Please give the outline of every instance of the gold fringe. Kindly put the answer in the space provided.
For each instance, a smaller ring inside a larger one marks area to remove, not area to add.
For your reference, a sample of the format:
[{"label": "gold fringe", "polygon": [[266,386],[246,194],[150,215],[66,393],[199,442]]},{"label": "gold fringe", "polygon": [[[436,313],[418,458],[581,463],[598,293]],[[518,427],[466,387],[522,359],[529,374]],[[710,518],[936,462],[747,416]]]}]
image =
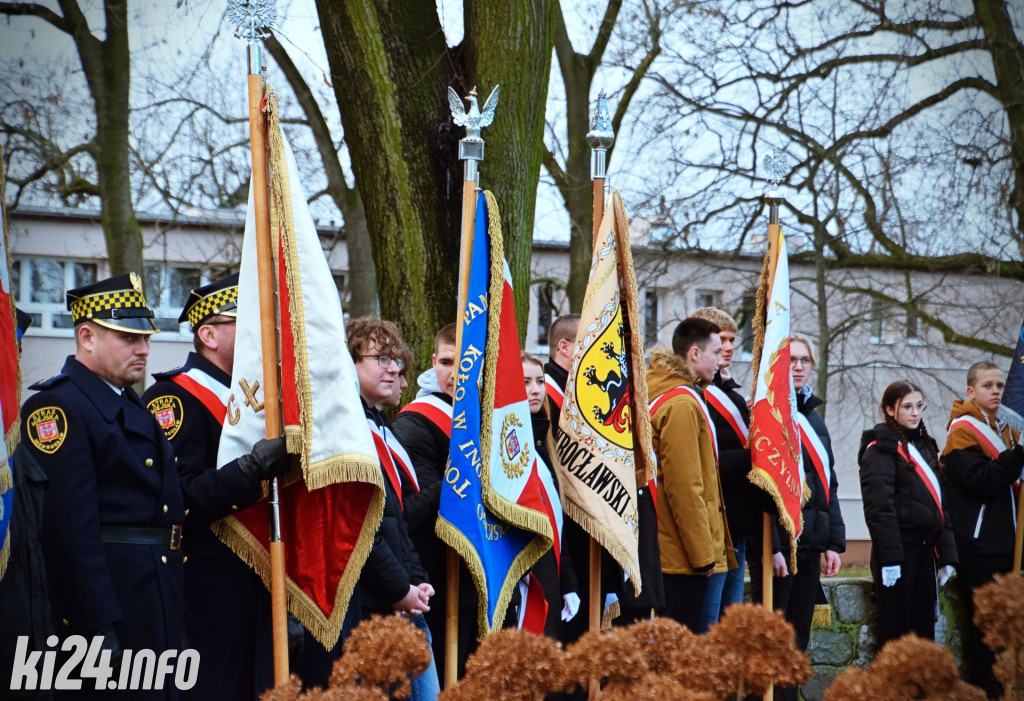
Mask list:
[{"label": "gold fringe", "polygon": [[1,495],[12,489],[14,485],[11,470],[8,464],[5,463],[0,466],[0,495]]},{"label": "gold fringe", "polygon": [[752,325],[754,336],[752,355],[751,377],[754,378],[751,389],[750,403],[753,404],[756,394],[760,360],[763,350],[766,326],[766,309],[768,301],[768,294],[770,271],[770,244],[765,253],[757,290],[754,316],[752,320]]},{"label": "gold fringe", "polygon": [[831,606],[828,604],[815,604],[812,619],[812,627],[830,627],[832,622],[831,615]]},{"label": "gold fringe", "polygon": [[635,596],[639,596],[642,590],[642,584],[638,561],[635,568],[630,565],[631,555],[607,529],[582,506],[570,500],[564,493],[562,497],[563,513],[574,521],[597,541],[621,567],[632,583]]},{"label": "gold fringe", "polygon": [[[21,422],[20,415],[17,415],[5,437],[5,443],[8,456],[13,455],[20,442],[20,432]],[[20,407],[20,388],[21,376],[19,363],[19,376],[18,374],[19,389],[17,395],[18,404]]]},{"label": "gold fringe", "polygon": [[[331,615],[326,618],[310,597],[298,587],[290,577],[286,577],[288,609],[327,650],[337,643],[349,602],[371,548],[374,534],[383,515],[384,499],[382,490],[374,490],[362,528],[337,589]],[[212,524],[210,528],[219,539],[223,542],[260,577],[269,592],[270,586],[270,556],[266,544],[258,540],[234,517],[228,517]]]},{"label": "gold fringe", "polygon": [[286,425],[284,428],[284,436],[286,440],[286,449],[289,454],[302,456],[303,452],[303,443],[302,430],[301,426],[295,425]]},{"label": "gold fringe", "polygon": [[646,379],[645,356],[640,331],[639,314],[637,302],[638,294],[630,243],[627,216],[621,194],[613,190],[612,197],[614,217],[614,230],[617,236],[617,254],[623,310],[629,332],[627,351],[632,396],[631,427],[633,435],[634,468],[642,483],[635,486],[640,488],[655,477],[656,466],[648,407],[649,401]]},{"label": "gold fringe", "polygon": [[[769,494],[776,505],[779,516],[779,523],[784,527],[790,540],[790,571],[795,574],[797,570],[797,552],[795,532],[795,525],[785,508],[783,499],[774,480],[769,475],[759,468],[753,467],[748,474],[748,480]],[[800,524],[802,529],[803,521],[801,511],[800,516]]]},{"label": "gold fringe", "polygon": [[[477,591],[486,590],[486,578],[481,560],[474,546],[458,528],[439,515],[435,525],[435,532],[437,536],[457,553],[463,560],[471,576]],[[493,632],[491,621],[487,618],[487,608],[484,597],[478,597],[477,624],[481,636],[485,636]]]},{"label": "gold fringe", "polygon": [[607,631],[611,629],[613,620],[617,618],[621,615],[620,601],[616,601],[611,604],[603,608],[601,623],[600,627],[601,631]]},{"label": "gold fringe", "polygon": [[375,457],[361,454],[342,454],[313,464],[305,483],[307,488],[312,491],[339,482],[363,482],[372,484],[383,493],[384,488],[382,475]]},{"label": "gold fringe", "polygon": [[9,526],[5,535],[3,546],[0,550],[0,580],[2,580],[6,572],[8,564],[10,549],[10,529]]}]

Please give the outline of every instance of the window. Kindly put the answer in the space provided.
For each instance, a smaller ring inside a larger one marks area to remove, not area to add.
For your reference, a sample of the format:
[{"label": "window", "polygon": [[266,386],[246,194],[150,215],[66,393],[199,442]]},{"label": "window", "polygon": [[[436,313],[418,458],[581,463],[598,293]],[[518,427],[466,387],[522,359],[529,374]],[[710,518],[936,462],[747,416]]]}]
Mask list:
[{"label": "window", "polygon": [[737,324],[740,326],[739,339],[740,359],[747,360],[752,359],[754,342],[753,320],[756,310],[756,301],[757,295],[756,290],[749,290],[741,297],[741,307],[736,315]]},{"label": "window", "polygon": [[645,291],[643,316],[644,318],[644,347],[649,348],[658,344],[659,318],[659,302],[658,291],[655,289],[649,289]]},{"label": "window", "polygon": [[98,264],[91,262],[42,258],[17,258],[12,261],[12,287],[16,305],[32,317],[33,325],[30,330],[71,329],[73,325],[71,314],[66,310],[66,290],[97,282]]},{"label": "window", "polygon": [[923,336],[923,332],[920,315],[913,312],[907,312],[907,324],[906,328],[907,336],[907,342],[912,345],[925,345],[925,340]]},{"label": "window", "polygon": [[192,290],[201,286],[206,282],[199,267],[176,266],[163,263],[150,263],[145,266],[145,290],[147,305],[155,314],[154,322],[161,331],[188,333],[189,325],[179,325],[178,318]]},{"label": "window", "polygon": [[547,347],[549,332],[554,319],[555,309],[553,301],[553,286],[549,283],[544,283],[536,286],[537,292],[537,321],[536,344],[542,347]]},{"label": "window", "polygon": [[872,299],[869,317],[870,339],[870,343],[875,344],[887,344],[891,342],[887,337],[886,328],[887,324],[886,315],[886,304],[883,300],[877,299]]},{"label": "window", "polygon": [[721,292],[705,290],[697,290],[695,294],[695,299],[696,309],[708,307],[715,308],[720,308]]}]

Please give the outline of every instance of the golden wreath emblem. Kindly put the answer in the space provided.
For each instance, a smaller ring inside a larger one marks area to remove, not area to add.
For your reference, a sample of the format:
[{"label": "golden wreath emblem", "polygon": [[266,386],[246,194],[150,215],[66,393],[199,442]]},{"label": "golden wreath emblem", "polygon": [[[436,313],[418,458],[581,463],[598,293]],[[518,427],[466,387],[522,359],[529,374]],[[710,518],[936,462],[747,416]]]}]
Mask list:
[{"label": "golden wreath emblem", "polygon": [[530,446],[522,443],[516,428],[521,428],[522,424],[516,414],[510,413],[505,417],[501,431],[502,448],[501,452],[504,474],[510,479],[516,479],[523,475],[530,458]]}]

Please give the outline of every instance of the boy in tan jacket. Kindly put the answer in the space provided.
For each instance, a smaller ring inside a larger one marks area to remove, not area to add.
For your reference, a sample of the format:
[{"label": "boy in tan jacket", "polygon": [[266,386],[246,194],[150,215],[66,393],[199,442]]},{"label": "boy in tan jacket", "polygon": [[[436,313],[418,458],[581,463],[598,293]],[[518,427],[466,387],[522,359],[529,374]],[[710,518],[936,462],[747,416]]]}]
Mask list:
[{"label": "boy in tan jacket", "polygon": [[660,347],[652,350],[648,377],[653,445],[657,458],[657,514],[665,597],[665,614],[697,632],[709,578],[714,572],[724,572],[736,566],[726,520],[718,470],[714,426],[703,397],[703,389],[710,383],[719,367],[722,347],[719,326],[705,319],[689,318],[680,323],[673,334],[672,351]]}]

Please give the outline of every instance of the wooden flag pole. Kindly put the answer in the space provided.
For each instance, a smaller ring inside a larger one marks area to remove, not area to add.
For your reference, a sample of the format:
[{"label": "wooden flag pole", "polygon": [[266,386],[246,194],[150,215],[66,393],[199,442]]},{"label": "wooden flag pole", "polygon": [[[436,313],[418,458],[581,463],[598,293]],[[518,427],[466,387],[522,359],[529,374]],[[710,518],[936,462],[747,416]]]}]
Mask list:
[{"label": "wooden flag pole", "polygon": [[[265,120],[263,112],[264,94],[264,80],[259,63],[258,44],[250,43],[250,69],[248,77],[249,115],[258,266],[266,437],[270,438],[282,436],[281,412],[278,373],[277,331],[274,271],[270,229]],[[278,482],[276,478],[271,481],[270,496],[270,541],[272,618],[275,686],[287,682],[289,675],[287,629],[286,581],[283,542],[281,538],[278,491]]]},{"label": "wooden flag pole", "polygon": [[[459,141],[459,158],[464,165],[459,281],[457,309],[456,342],[456,366],[461,356],[463,327],[460,318],[467,301],[475,228],[475,218],[479,177],[478,162],[483,160],[485,143],[480,136],[480,130],[492,123],[500,86],[496,86],[486,102],[482,113],[478,108],[475,86],[466,98],[470,104],[470,111],[466,112],[457,93],[449,86],[449,101],[455,125],[466,127],[466,137]],[[444,688],[449,688],[457,682],[458,662],[458,637],[459,557],[455,550],[449,547],[446,556],[446,618]]]},{"label": "wooden flag pole", "polygon": [[[593,184],[593,204],[592,251],[598,246],[598,237],[605,211],[606,193],[606,172],[607,150],[614,140],[614,134],[608,112],[606,96],[603,89],[599,94],[590,130],[586,137],[591,149],[591,173]],[[589,631],[601,631],[603,603],[601,593],[601,548],[597,540],[591,536],[589,544]],[[589,699],[596,700],[600,694],[600,679],[592,678],[589,683]]]}]

